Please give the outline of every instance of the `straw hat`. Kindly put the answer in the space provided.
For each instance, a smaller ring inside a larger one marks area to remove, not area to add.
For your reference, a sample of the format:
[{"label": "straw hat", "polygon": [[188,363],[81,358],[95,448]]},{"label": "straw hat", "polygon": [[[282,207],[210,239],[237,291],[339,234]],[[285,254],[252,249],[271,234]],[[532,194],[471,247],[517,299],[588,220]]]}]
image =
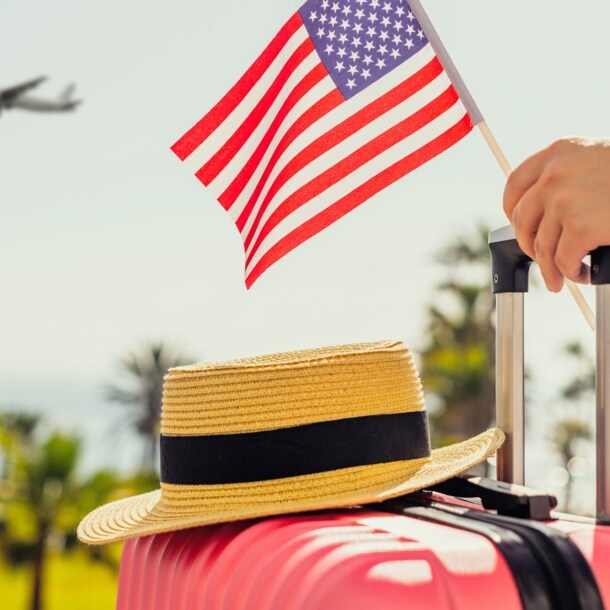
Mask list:
[{"label": "straw hat", "polygon": [[161,428],[161,477],[160,490],[107,504],[88,514],[78,526],[78,539],[89,544],[103,544],[128,538],[204,525],[272,515],[359,505],[379,501],[422,489],[460,473],[485,460],[499,448],[505,436],[499,429],[491,429],[467,441],[431,451],[421,384],[410,355],[402,343],[385,341],[300,351],[211,364],[202,364],[170,369],[165,379]]}]

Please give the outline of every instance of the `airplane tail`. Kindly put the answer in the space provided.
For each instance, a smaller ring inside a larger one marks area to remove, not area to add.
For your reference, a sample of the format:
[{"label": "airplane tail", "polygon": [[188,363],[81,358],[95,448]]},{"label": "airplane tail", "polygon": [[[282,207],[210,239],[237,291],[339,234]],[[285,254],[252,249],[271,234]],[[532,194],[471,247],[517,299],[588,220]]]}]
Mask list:
[{"label": "airplane tail", "polygon": [[75,89],[75,84],[70,84],[58,94],[57,98],[57,102],[61,104],[64,103],[70,103],[73,93]]}]

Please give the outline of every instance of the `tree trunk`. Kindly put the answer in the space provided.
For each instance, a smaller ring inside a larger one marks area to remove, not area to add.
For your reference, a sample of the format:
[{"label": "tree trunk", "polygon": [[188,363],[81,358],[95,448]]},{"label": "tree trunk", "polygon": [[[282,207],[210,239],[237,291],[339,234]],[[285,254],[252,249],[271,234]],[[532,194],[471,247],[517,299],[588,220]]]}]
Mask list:
[{"label": "tree trunk", "polygon": [[46,563],[47,540],[49,531],[49,523],[44,519],[40,519],[38,526],[38,535],[34,550],[32,582],[32,593],[30,605],[30,610],[42,610],[43,606],[43,592],[44,570]]}]

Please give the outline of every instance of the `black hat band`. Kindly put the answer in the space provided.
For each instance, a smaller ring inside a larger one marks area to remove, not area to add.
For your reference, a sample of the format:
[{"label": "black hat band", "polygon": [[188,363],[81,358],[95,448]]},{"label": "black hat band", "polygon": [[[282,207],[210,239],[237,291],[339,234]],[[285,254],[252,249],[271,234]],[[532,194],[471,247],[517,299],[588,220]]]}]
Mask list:
[{"label": "black hat band", "polygon": [[170,484],[193,485],[208,485],[256,482],[312,474],[340,469],[431,457],[427,415],[424,410],[405,413],[380,415],[342,419],[268,431],[225,435],[185,436],[161,436],[161,482]]}]

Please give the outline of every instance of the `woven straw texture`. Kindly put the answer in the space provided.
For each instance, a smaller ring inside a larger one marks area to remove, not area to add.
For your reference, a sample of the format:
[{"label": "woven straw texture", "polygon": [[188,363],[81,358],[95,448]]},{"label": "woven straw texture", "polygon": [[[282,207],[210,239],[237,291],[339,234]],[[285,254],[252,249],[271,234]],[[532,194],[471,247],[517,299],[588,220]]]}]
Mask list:
[{"label": "woven straw texture", "polygon": [[[301,351],[213,364],[196,365],[171,369],[165,378],[161,433],[174,436],[234,434],[275,429],[353,417],[424,410],[421,382],[408,351],[401,342],[378,342]],[[416,491],[456,475],[485,460],[501,446],[505,435],[493,428],[465,442],[433,451],[431,457],[329,471],[308,475],[249,483],[217,485],[179,485],[161,484],[160,490],[107,504],[90,513],[81,523],[77,532],[80,540],[89,544],[102,544],[127,538],[221,522],[365,504]]]},{"label": "woven straw texture", "polygon": [[165,379],[161,433],[174,436],[248,433],[283,428],[351,417],[419,411],[424,409],[422,389],[418,374],[407,348],[400,342],[378,342],[308,350],[244,359],[223,363],[196,365],[171,369]]}]

